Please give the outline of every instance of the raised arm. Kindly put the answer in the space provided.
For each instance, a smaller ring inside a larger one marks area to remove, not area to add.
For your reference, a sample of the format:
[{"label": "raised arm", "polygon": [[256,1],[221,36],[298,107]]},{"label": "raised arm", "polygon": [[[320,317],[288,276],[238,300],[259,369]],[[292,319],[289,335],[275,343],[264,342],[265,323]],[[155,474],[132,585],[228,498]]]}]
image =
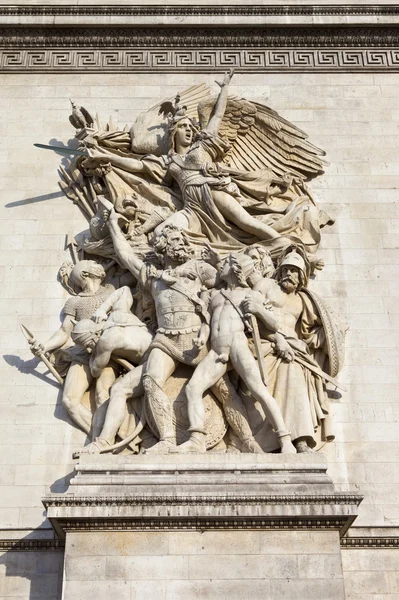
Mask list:
[{"label": "raised arm", "polygon": [[228,95],[228,86],[233,76],[234,70],[230,69],[225,75],[224,80],[220,83],[216,82],[221,88],[214,110],[213,114],[207,126],[206,127],[206,131],[211,134],[216,135],[218,134],[220,127],[225,111],[227,103]]},{"label": "raised arm", "polygon": [[103,218],[108,224],[116,255],[121,265],[128,269],[137,280],[139,277],[140,271],[144,263],[135,254],[127,240],[125,238],[118,224],[118,215],[110,202],[106,201],[101,202],[106,205],[106,209],[103,214]]}]

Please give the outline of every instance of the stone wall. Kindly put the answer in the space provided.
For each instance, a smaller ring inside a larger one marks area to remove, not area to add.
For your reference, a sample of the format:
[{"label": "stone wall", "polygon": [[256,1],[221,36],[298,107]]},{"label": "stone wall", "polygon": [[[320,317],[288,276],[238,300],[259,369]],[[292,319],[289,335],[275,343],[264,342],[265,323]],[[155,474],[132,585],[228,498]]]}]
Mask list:
[{"label": "stone wall", "polygon": [[[177,532],[111,532],[105,537],[103,533],[69,533],[67,537],[64,598],[76,598],[80,592],[86,600],[107,599],[111,591],[117,593],[119,600],[182,600],[189,598],[228,600],[261,600],[276,599],[293,600],[300,596],[308,598],[311,593],[324,600],[338,600],[344,597],[341,560],[337,532],[237,531],[212,531],[200,532],[181,531]],[[329,588],[325,588],[325,578],[330,580]]]},{"label": "stone wall", "polygon": [[[324,232],[321,249],[326,265],[313,285],[349,323],[346,366],[339,379],[350,391],[331,399],[337,436],[336,442],[324,448],[337,489],[358,491],[365,496],[356,525],[399,527],[397,465],[399,454],[398,403],[398,366],[399,288],[397,284],[399,212],[397,201],[399,170],[396,153],[399,143],[398,79],[389,74],[236,74],[232,92],[267,104],[307,132],[312,142],[327,150],[330,168],[311,185],[321,206],[336,219],[336,224]],[[60,160],[52,153],[34,149],[33,142],[68,141],[74,133],[68,121],[70,96],[106,120],[110,114],[122,126],[133,121],[138,112],[161,99],[197,82],[213,83],[214,75],[91,74],[45,75],[1,75],[2,147],[0,154],[0,183],[2,200],[0,227],[1,332],[0,409],[0,538],[7,537],[8,529],[48,528],[40,498],[46,490],[65,491],[73,467],[72,452],[85,442],[85,436],[72,425],[60,403],[58,388],[32,357],[18,326],[22,321],[43,341],[59,326],[59,313],[67,297],[56,278],[58,268],[67,254],[64,250],[66,232],[79,233],[86,225],[77,208],[58,191],[56,170]],[[385,568],[383,559],[361,559],[365,556],[383,557],[383,550],[347,550],[343,552],[349,598],[359,600],[375,600],[372,589],[356,583],[363,575],[353,575],[352,567],[362,573],[367,561]],[[392,575],[375,594],[395,594]],[[24,598],[23,586],[17,594]]]},{"label": "stone wall", "polygon": [[9,551],[0,553],[0,598],[10,600],[16,599],[43,600],[57,600],[61,598],[63,563],[63,552],[45,552],[37,551],[19,552]]}]

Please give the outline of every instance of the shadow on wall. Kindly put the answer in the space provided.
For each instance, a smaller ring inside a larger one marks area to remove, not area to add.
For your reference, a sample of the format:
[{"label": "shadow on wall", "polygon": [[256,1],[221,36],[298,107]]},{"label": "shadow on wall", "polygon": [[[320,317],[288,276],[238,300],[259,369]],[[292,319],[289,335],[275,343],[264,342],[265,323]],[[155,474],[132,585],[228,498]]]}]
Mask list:
[{"label": "shadow on wall", "polygon": [[[10,540],[0,543],[0,598],[16,597],[20,600],[60,600],[62,591],[63,559],[64,559],[63,544],[54,538],[54,532],[39,530],[30,532],[27,536],[19,540]],[[6,543],[6,551],[1,551]]]}]

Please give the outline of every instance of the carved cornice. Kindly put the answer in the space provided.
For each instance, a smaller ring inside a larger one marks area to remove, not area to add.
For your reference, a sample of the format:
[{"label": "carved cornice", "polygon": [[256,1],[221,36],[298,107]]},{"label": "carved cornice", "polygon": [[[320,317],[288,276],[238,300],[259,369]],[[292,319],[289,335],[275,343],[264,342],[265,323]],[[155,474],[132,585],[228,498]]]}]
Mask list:
[{"label": "carved cornice", "polygon": [[51,16],[55,15],[70,16],[198,16],[274,16],[278,15],[293,16],[380,16],[399,15],[399,7],[392,5],[349,5],[275,5],[263,6],[257,5],[249,6],[182,6],[178,5],[166,6],[133,6],[125,5],[119,6],[109,5],[93,6],[73,5],[53,6],[49,5],[21,6],[10,5],[0,7],[0,16]]},{"label": "carved cornice", "polygon": [[[4,23],[0,30],[0,73],[80,72],[125,73],[203,72],[222,71],[232,66],[239,72],[257,73],[280,72],[399,72],[399,7],[392,5],[348,5],[280,6],[239,5],[197,6],[130,6],[44,5],[0,6],[0,17]],[[320,23],[325,16],[325,23]]]},{"label": "carved cornice", "polygon": [[19,540],[14,540],[8,539],[6,540],[0,540],[0,552],[5,552],[10,551],[15,552],[48,551],[63,551],[65,546],[64,540],[55,539],[49,540],[45,539]]},{"label": "carved cornice", "polygon": [[83,28],[56,27],[2,28],[0,35],[0,46],[6,48],[42,48],[46,47],[57,48],[152,48],[229,48],[328,48],[348,47],[355,48],[394,47],[399,45],[399,27],[377,27],[373,26],[353,27],[275,27],[271,28],[241,27],[236,29],[217,27],[186,27],[182,28],[170,27],[153,28],[149,27],[94,27],[88,26]]},{"label": "carved cornice", "polygon": [[399,537],[343,537],[341,540],[341,547],[345,549],[357,549],[361,548],[366,549],[376,549],[374,548],[387,549],[392,548],[399,549]]},{"label": "carved cornice", "polygon": [[101,496],[69,496],[55,494],[43,497],[42,501],[46,509],[50,507],[94,507],[117,506],[169,506],[206,505],[210,506],[221,505],[235,506],[239,504],[250,505],[299,505],[303,506],[332,504],[337,505],[352,505],[359,506],[362,500],[362,496],[355,494],[307,495],[254,495],[240,494],[220,496],[199,496],[189,495],[185,496],[149,495],[135,495]]},{"label": "carved cornice", "polygon": [[346,523],[346,517],[332,519],[308,518],[295,519],[291,518],[270,519],[254,518],[232,519],[218,518],[220,519],[180,518],[162,518],[156,519],[150,518],[128,519],[79,519],[69,518],[65,520],[61,519],[57,520],[58,527],[64,532],[69,531],[84,531],[103,530],[107,531],[124,530],[208,530],[243,530],[247,529],[256,530],[284,529],[288,530],[307,529],[329,529],[340,530]]}]

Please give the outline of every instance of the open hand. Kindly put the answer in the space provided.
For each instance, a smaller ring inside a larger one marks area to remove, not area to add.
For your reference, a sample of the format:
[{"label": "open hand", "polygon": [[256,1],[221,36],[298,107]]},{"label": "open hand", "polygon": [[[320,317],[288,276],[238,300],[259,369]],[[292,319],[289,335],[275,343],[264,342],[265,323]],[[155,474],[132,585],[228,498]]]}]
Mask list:
[{"label": "open hand", "polygon": [[220,82],[216,81],[217,84],[222,88],[228,85],[229,85],[234,73],[234,69],[232,67],[225,75],[222,81],[223,82]]}]

